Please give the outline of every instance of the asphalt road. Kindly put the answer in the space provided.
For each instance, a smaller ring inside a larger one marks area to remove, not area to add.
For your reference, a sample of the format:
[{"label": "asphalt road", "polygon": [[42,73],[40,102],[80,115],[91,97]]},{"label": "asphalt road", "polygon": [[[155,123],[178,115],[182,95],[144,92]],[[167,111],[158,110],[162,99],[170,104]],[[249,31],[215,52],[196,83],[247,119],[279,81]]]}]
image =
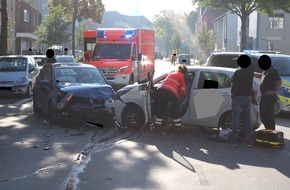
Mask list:
[{"label": "asphalt road", "polygon": [[[252,190],[288,190],[290,186],[290,113],[284,113],[276,118],[277,129],[284,132],[285,144],[284,149],[271,149],[259,147],[248,148],[244,142],[240,143],[238,147],[229,147],[225,143],[211,141],[207,139],[217,131],[213,130],[196,128],[183,128],[181,134],[175,134],[171,128],[167,129],[167,134],[156,133],[145,126],[139,129],[116,129],[113,121],[102,128],[79,124],[58,122],[48,124],[41,118],[33,114],[31,99],[23,99],[16,96],[0,96],[0,190],[26,189],[33,190],[97,190],[127,190],[131,189],[166,190],[186,189],[203,190],[237,190],[241,189]],[[158,67],[162,68],[163,72],[171,67],[164,62],[159,62]]]}]

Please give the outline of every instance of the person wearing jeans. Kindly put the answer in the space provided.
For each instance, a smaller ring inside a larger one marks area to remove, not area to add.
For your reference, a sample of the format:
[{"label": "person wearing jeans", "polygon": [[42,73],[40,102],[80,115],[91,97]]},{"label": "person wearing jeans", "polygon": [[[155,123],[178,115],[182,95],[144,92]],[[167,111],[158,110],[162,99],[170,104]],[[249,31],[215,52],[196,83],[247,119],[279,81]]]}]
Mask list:
[{"label": "person wearing jeans", "polygon": [[237,69],[234,74],[232,80],[231,94],[232,102],[232,122],[230,139],[228,144],[232,146],[237,146],[238,139],[238,135],[240,123],[241,117],[240,119],[241,112],[243,113],[243,117],[242,117],[245,130],[247,144],[250,148],[252,145],[252,136],[251,113],[251,103],[254,72],[253,68],[251,64],[251,58],[247,55],[243,54],[238,57],[237,62],[241,69]]}]

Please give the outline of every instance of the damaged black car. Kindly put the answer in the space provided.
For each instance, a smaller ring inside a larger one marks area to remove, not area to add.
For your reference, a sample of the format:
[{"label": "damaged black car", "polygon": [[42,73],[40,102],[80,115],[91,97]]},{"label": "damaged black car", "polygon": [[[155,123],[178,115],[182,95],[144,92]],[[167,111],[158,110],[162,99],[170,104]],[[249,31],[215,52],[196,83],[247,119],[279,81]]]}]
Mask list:
[{"label": "damaged black car", "polygon": [[36,80],[33,90],[33,107],[34,113],[43,115],[52,121],[58,119],[72,121],[95,123],[101,124],[113,116],[110,110],[106,109],[104,105],[107,102],[114,101],[115,95],[115,91],[99,70],[95,66],[78,63],[67,64],[55,63],[53,64],[48,64],[43,67],[40,74]]}]

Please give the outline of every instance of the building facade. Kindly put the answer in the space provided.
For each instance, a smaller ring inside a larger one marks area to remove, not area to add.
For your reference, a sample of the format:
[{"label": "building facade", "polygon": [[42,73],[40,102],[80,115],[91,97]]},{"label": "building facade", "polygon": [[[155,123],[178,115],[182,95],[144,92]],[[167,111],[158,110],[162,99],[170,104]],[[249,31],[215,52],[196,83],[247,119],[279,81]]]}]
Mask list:
[{"label": "building facade", "polygon": [[16,12],[15,17],[16,43],[15,41],[15,54],[26,54],[29,48],[30,48],[35,52],[37,52],[39,48],[40,48],[38,43],[37,42],[37,37],[34,33],[34,32],[39,24],[40,25],[42,21],[42,10],[41,1],[37,0],[23,0],[19,1],[16,1],[15,8]]},{"label": "building facade", "polygon": [[[281,11],[277,11],[274,15],[263,14],[258,12],[254,12],[249,16],[246,28],[247,28],[247,50],[253,50],[276,51],[286,54],[290,54],[290,41],[288,35],[290,32],[290,14],[285,13]],[[216,18],[213,22],[213,28],[216,34],[217,38],[217,42],[216,46],[215,51],[240,51],[241,27],[241,23],[240,18],[236,15],[228,13],[225,13]]]}]

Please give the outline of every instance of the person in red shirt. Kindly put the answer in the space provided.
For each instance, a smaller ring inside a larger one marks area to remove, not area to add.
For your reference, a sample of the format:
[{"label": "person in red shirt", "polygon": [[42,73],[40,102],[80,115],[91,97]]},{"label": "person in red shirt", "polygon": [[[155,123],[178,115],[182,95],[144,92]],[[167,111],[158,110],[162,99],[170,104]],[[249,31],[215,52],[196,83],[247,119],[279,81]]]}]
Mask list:
[{"label": "person in red shirt", "polygon": [[171,107],[171,112],[176,129],[179,131],[181,127],[181,117],[179,111],[179,105],[180,93],[182,96],[186,96],[186,85],[184,77],[185,76],[187,75],[188,71],[187,67],[182,65],[178,65],[176,71],[172,73],[168,74],[168,75],[160,86],[156,91],[155,97],[156,117],[155,122],[155,126],[158,130],[163,128],[162,122],[166,112],[167,105],[170,103]]}]

